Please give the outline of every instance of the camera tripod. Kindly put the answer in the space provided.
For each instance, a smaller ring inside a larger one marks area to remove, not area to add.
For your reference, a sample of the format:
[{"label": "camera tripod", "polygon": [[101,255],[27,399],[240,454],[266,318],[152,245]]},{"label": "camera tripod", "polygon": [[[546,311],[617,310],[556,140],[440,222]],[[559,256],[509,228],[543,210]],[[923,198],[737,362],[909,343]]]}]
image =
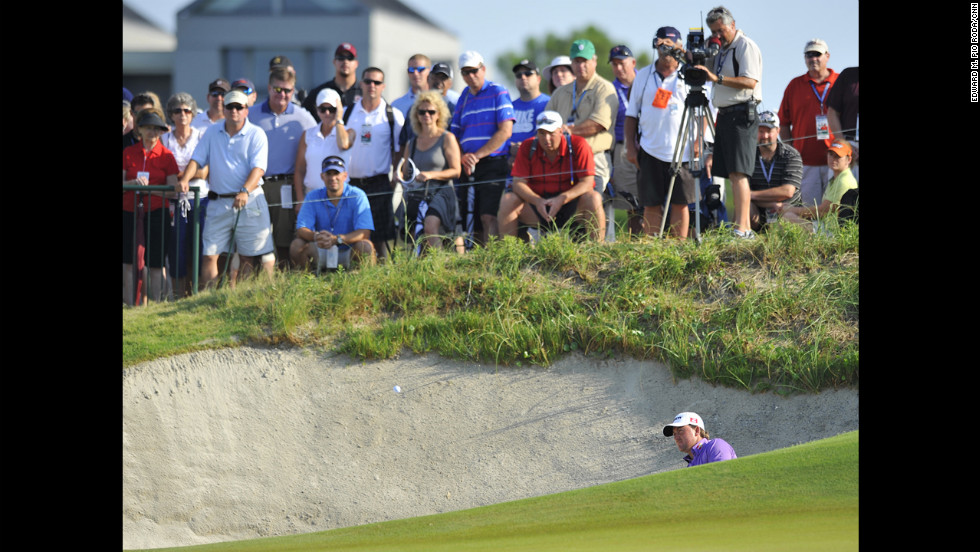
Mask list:
[{"label": "camera tripod", "polygon": [[[703,166],[703,156],[706,148],[705,131],[705,120],[713,140],[714,136],[714,122],[710,109],[708,100],[703,91],[704,75],[703,70],[690,70],[684,79],[689,81],[690,90],[685,100],[685,107],[681,121],[681,132],[678,137],[673,154],[670,170],[670,178],[665,206],[659,231],[659,236],[664,236],[664,231],[670,208],[673,189],[676,178],[682,167],[684,153],[690,146],[691,156],[688,169],[694,178],[699,180]],[[694,237],[697,243],[701,244],[701,190],[700,182],[695,182],[695,224]]]}]

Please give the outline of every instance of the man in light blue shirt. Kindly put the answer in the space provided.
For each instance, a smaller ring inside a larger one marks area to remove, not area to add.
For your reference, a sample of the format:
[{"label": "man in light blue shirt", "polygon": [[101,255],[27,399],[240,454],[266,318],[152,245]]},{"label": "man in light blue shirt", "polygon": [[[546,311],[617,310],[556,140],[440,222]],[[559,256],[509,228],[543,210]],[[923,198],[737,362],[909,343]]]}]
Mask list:
[{"label": "man in light blue shirt", "polygon": [[207,220],[202,236],[204,261],[201,271],[201,283],[206,286],[219,276],[218,259],[223,254],[230,253],[232,236],[241,260],[240,278],[249,274],[252,268],[260,263],[271,277],[274,264],[274,251],[268,207],[261,186],[268,162],[268,141],[264,131],[248,121],[247,96],[239,91],[232,91],[224,96],[224,122],[213,124],[203,134],[178,184],[178,191],[187,191],[199,168],[209,167],[209,186]]},{"label": "man in light blue shirt", "polygon": [[708,463],[733,459],[737,458],[732,446],[722,439],[710,439],[701,417],[693,412],[682,412],[676,416],[672,422],[663,428],[664,436],[673,437],[679,450],[685,454],[684,459],[690,467]]},{"label": "man in light blue shirt", "polygon": [[250,110],[249,121],[264,130],[268,139],[268,167],[263,179],[263,190],[268,202],[274,240],[280,265],[284,267],[289,256],[289,248],[293,238],[296,214],[293,208],[292,186],[297,150],[302,134],[317,123],[309,112],[291,101],[295,91],[295,74],[283,67],[277,67],[270,71],[268,86],[268,99]]}]

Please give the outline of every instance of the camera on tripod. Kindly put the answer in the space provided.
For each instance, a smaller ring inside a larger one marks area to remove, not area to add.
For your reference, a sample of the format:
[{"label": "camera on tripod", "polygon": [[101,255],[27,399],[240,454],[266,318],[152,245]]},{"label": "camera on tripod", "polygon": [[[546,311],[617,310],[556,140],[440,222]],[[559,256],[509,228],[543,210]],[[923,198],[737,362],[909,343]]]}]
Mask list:
[{"label": "camera on tripod", "polygon": [[720,49],[720,43],[715,40],[709,40],[706,45],[704,37],[703,28],[690,28],[687,40],[688,67],[685,68],[682,74],[688,85],[694,87],[699,87],[704,85],[707,79],[707,75],[704,70],[694,68],[693,66],[700,65],[705,65],[707,58],[715,56]]}]

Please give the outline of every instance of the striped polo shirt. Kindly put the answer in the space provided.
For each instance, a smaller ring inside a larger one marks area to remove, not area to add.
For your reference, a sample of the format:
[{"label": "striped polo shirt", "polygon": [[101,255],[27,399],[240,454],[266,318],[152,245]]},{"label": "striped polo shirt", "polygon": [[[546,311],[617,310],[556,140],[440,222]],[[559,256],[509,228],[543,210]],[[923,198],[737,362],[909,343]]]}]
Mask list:
[{"label": "striped polo shirt", "polygon": [[[487,143],[497,130],[499,125],[507,121],[516,119],[509,92],[506,88],[486,79],[480,91],[474,96],[467,87],[460,96],[453,117],[450,130],[458,139],[462,154],[474,153]],[[493,157],[508,154],[508,144],[506,140],[489,156]]]}]

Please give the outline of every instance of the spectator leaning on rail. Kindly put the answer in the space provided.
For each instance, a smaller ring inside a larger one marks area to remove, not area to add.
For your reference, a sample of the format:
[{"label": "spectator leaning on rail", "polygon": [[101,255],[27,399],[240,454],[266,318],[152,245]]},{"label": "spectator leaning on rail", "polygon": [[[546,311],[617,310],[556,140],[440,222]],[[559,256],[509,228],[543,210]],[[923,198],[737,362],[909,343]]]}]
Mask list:
[{"label": "spectator leaning on rail", "polygon": [[684,459],[690,467],[715,462],[729,460],[737,458],[736,454],[730,444],[721,439],[710,439],[709,435],[705,428],[702,418],[694,412],[682,412],[675,417],[672,423],[666,425],[663,429],[663,434],[668,437],[672,436],[678,449],[685,454]]},{"label": "spectator leaning on rail", "polygon": [[517,236],[518,221],[533,227],[561,227],[573,220],[584,222],[592,240],[601,241],[605,226],[602,194],[596,190],[594,175],[595,169],[593,152],[584,138],[563,132],[562,118],[556,111],[543,111],[536,120],[537,136],[524,141],[518,151],[512,171],[512,189],[503,195],[498,216],[502,235]]},{"label": "spectator leaning on rail", "polygon": [[[123,197],[123,277],[124,300],[133,307],[134,290],[134,267],[138,267],[140,259],[134,259],[134,230],[136,219],[141,211],[145,213],[143,226],[146,249],[145,259],[149,269],[149,297],[154,301],[162,300],[163,280],[163,270],[167,241],[171,231],[168,204],[159,191],[148,195],[125,190]],[[169,131],[160,110],[154,107],[142,110],[137,115],[135,128],[141,140],[122,151],[123,167],[123,185],[134,186],[168,186],[177,189],[179,167],[173,155],[160,141],[160,136]]]},{"label": "spectator leaning on rail", "polygon": [[239,91],[233,91],[224,96],[225,119],[223,123],[210,126],[204,134],[179,182],[178,192],[187,192],[190,182],[196,175],[200,167],[209,167],[209,200],[203,237],[204,244],[201,283],[206,286],[214,282],[219,275],[218,261],[221,255],[229,253],[233,236],[242,264],[239,278],[249,274],[252,268],[260,264],[271,277],[275,261],[261,262],[263,256],[275,253],[268,208],[261,185],[268,161],[268,140],[265,131],[248,121],[247,96]]},{"label": "spectator leaning on rail", "polygon": [[837,73],[827,65],[830,55],[826,42],[820,39],[812,39],[806,45],[803,52],[807,69],[806,73],[791,80],[784,92],[778,114],[781,121],[780,137],[800,153],[803,163],[803,173],[800,190],[802,205],[813,206],[820,202],[828,183],[828,171],[826,163],[826,152],[834,137],[830,130],[827,107],[827,98],[838,77]]},{"label": "spectator leaning on rail", "polygon": [[741,238],[755,238],[749,219],[750,206],[749,177],[754,167],[756,154],[758,121],[756,107],[761,101],[762,54],[757,45],[735,26],[734,18],[727,8],[720,6],[709,11],[706,21],[713,36],[721,41],[721,49],[714,59],[713,70],[699,65],[694,67],[704,70],[712,84],[712,104],[718,108],[713,155],[706,160],[707,174],[726,177],[731,181],[735,212],[735,236]]}]

